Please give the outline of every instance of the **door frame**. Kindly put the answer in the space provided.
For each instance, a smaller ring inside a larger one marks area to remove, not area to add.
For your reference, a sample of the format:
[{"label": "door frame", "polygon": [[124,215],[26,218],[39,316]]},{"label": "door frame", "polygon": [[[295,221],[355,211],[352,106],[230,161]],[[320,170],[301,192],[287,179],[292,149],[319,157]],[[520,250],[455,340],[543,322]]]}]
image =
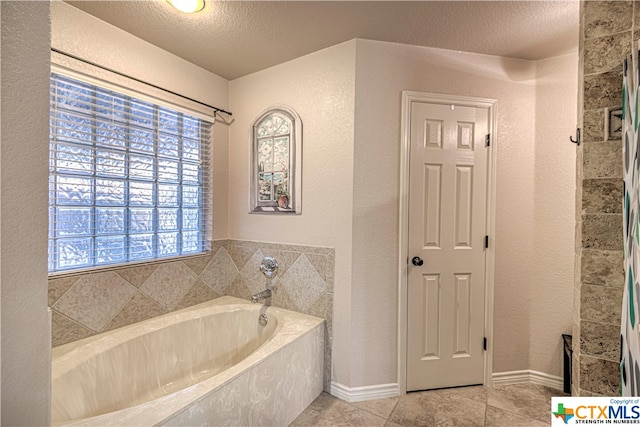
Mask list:
[{"label": "door frame", "polygon": [[413,91],[402,91],[401,140],[399,217],[398,304],[398,374],[399,390],[402,395],[407,393],[407,368],[408,312],[407,290],[408,280],[409,202],[409,178],[411,135],[410,136],[411,108],[413,102],[440,104],[453,104],[474,107],[487,108],[489,112],[488,126],[491,139],[489,150],[487,185],[487,217],[486,232],[489,237],[489,247],[486,251],[485,266],[485,334],[488,343],[484,362],[484,385],[489,387],[492,383],[493,336],[494,275],[495,255],[495,210],[496,190],[497,100],[493,99],[419,92]]}]

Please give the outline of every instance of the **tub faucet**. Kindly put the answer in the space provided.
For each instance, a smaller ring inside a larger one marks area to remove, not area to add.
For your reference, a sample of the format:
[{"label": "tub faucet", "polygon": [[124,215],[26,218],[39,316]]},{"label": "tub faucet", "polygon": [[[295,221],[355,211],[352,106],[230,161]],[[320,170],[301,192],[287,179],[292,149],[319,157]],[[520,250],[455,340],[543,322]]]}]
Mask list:
[{"label": "tub faucet", "polygon": [[272,291],[269,289],[267,289],[252,296],[251,297],[251,301],[252,303],[256,303],[260,301],[261,300],[269,298],[272,296]]}]

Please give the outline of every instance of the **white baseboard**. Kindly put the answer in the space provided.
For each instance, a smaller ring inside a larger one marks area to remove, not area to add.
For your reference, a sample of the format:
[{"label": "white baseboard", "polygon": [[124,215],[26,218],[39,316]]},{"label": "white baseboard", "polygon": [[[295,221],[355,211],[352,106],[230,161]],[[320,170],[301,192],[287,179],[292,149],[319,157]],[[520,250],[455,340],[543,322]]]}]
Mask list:
[{"label": "white baseboard", "polygon": [[544,386],[558,390],[563,390],[563,380],[560,376],[555,376],[540,372],[531,370],[523,370],[519,371],[514,371],[497,373],[493,373],[492,378],[492,382],[493,386],[502,385],[526,383],[530,383]]},{"label": "white baseboard", "polygon": [[[348,402],[355,402],[378,399],[400,396],[399,384],[395,383],[356,387],[348,387],[336,382],[331,383],[330,393],[334,396]],[[514,371],[497,373],[493,373],[492,378],[492,385],[496,386],[500,385],[519,384],[528,383],[545,386],[557,390],[563,390],[563,378],[536,371],[530,370],[522,370],[520,371]]]},{"label": "white baseboard", "polygon": [[355,402],[401,396],[400,395],[399,386],[397,383],[393,384],[383,384],[370,386],[352,387],[348,387],[336,382],[331,383],[330,393],[334,396],[348,402]]}]

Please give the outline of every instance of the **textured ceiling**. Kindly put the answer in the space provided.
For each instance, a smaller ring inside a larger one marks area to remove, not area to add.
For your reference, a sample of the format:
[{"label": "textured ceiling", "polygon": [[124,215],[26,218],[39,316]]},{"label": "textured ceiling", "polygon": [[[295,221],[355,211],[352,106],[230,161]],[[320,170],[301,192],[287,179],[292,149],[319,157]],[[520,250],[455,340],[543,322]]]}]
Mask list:
[{"label": "textured ceiling", "polygon": [[230,80],[354,38],[360,38],[535,60],[575,52],[578,45],[579,1],[571,1],[271,1],[207,1],[205,10],[197,14],[187,15],[174,10],[165,0],[121,1],[67,1],[72,5],[212,72]]}]

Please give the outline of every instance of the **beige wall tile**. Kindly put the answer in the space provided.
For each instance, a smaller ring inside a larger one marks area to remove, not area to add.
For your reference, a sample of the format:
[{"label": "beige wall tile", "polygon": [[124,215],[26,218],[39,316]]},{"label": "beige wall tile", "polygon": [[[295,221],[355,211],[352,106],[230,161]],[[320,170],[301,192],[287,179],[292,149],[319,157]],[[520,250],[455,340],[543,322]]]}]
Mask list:
[{"label": "beige wall tile", "polygon": [[299,310],[295,303],[291,299],[286,289],[285,289],[280,282],[279,285],[272,288],[272,292],[271,305],[293,311],[299,311]]},{"label": "beige wall tile", "polygon": [[211,255],[215,254],[221,247],[223,247],[227,248],[229,241],[225,239],[221,239],[219,240],[215,240],[211,242]]},{"label": "beige wall tile", "polygon": [[631,31],[624,32],[597,38],[586,40],[585,45],[585,61],[584,70],[585,74],[599,73],[612,71],[619,72],[622,68],[622,62],[631,50]]},{"label": "beige wall tile", "polygon": [[146,280],[155,270],[159,264],[150,264],[118,269],[116,271],[120,276],[136,287],[140,287]]},{"label": "beige wall tile", "polygon": [[326,292],[320,296],[305,312],[307,314],[326,319],[328,323],[327,326],[330,334],[332,337],[332,332],[331,328],[332,322],[333,298],[333,293]]},{"label": "beige wall tile", "polygon": [[258,248],[258,244],[254,244],[247,246],[238,244],[232,240],[228,247],[228,251],[238,270],[242,270]]},{"label": "beige wall tile", "polygon": [[229,284],[233,282],[239,274],[238,269],[226,249],[222,246],[216,253],[208,264],[200,274],[200,279],[216,293],[222,295],[224,295]]},{"label": "beige wall tile", "polygon": [[257,249],[239,273],[243,277],[245,286],[248,288],[252,295],[262,291],[266,288],[267,277],[262,274],[259,267],[265,256],[260,249]]},{"label": "beige wall tile", "polygon": [[[195,272],[197,275],[201,274],[204,269],[209,263],[212,260],[213,256],[211,254],[206,256],[200,256],[187,258],[181,261]],[[212,254],[215,254],[213,251]]]},{"label": "beige wall tile", "polygon": [[[621,141],[605,141],[606,108],[621,107],[621,61],[629,53],[634,2],[626,1],[581,1],[580,63],[579,77],[582,91],[579,115],[582,121],[584,143],[578,149],[576,205],[577,218],[576,241],[576,294],[574,312],[573,339],[574,344],[572,390],[578,395],[617,395],[619,386],[617,355],[619,351],[619,321],[624,273],[623,269],[621,204],[622,196],[621,178],[623,173]],[[585,354],[596,354],[598,358],[591,357]]]},{"label": "beige wall tile", "polygon": [[322,279],[326,282],[327,276],[327,271],[329,267],[328,262],[329,255],[321,255],[308,253],[304,254],[316,270]]},{"label": "beige wall tile", "polygon": [[282,277],[288,270],[293,263],[297,260],[300,255],[300,252],[296,252],[273,249],[274,248],[265,248],[261,250],[265,257],[266,256],[272,257],[276,259],[278,263],[278,271],[277,273],[278,277]]},{"label": "beige wall tile", "polygon": [[601,108],[617,107],[622,105],[622,98],[621,94],[622,82],[622,67],[618,70],[592,75],[586,75],[584,78],[584,109],[589,110]]},{"label": "beige wall tile", "polygon": [[114,272],[110,271],[101,273],[94,273],[83,276],[51,307],[59,312],[72,319],[95,332],[101,331],[108,322],[114,317],[136,292],[136,289]]},{"label": "beige wall tile", "polygon": [[335,266],[335,251],[333,250],[328,254],[327,263],[326,276],[325,280],[328,288],[330,292],[334,293],[334,288]]},{"label": "beige wall tile", "polygon": [[178,304],[175,308],[175,310],[179,310],[187,307],[205,302],[220,297],[221,295],[217,293],[205,284],[202,280],[198,279],[196,282]]},{"label": "beige wall tile", "polygon": [[583,179],[606,178],[613,178],[622,179],[623,175],[622,148],[622,143],[619,141],[611,141],[607,142],[601,142],[585,143],[583,150]]},{"label": "beige wall tile", "polygon": [[78,280],[80,276],[70,276],[72,277],[53,278],[48,280],[48,305],[51,306],[66,292],[70,289],[73,284]]},{"label": "beige wall tile", "polygon": [[327,289],[326,283],[320,276],[316,270],[303,253],[282,277],[282,283],[291,298],[298,308],[298,311],[306,312],[309,308]]},{"label": "beige wall tile", "polygon": [[583,180],[582,197],[582,204],[583,212],[588,214],[593,213],[622,213],[623,187],[623,181],[619,178],[607,178],[603,179],[589,179]]},{"label": "beige wall tile", "polygon": [[608,251],[589,249],[582,250],[581,274],[582,283],[592,285],[616,287],[624,287],[624,255],[621,247],[620,250]]},{"label": "beige wall tile", "polygon": [[622,215],[614,214],[588,214],[583,216],[582,237],[583,247],[586,248],[610,250],[618,250],[623,247],[622,224]]},{"label": "beige wall tile", "polygon": [[[581,137],[583,142],[604,141],[605,137],[605,118],[604,109],[597,109],[595,110],[589,110],[584,112],[583,119],[583,129]],[[581,161],[577,164],[581,165]]]},{"label": "beige wall tile", "polygon": [[582,321],[593,321],[615,325],[618,329],[618,333],[616,333],[616,338],[619,342],[619,333],[621,317],[622,303],[623,287],[610,287],[587,285],[583,285],[581,289],[581,298],[580,309]]},{"label": "beige wall tile", "polygon": [[178,261],[159,265],[139,289],[163,307],[171,311],[181,300],[198,278],[194,272],[181,261]]},{"label": "beige wall tile", "polygon": [[136,292],[131,299],[109,323],[105,327],[103,331],[111,330],[162,315],[168,311],[150,298],[140,292]]},{"label": "beige wall tile", "polygon": [[580,383],[581,395],[588,395],[582,393],[587,392],[596,393],[607,396],[618,396],[620,384],[619,379],[619,362],[615,362],[583,355],[580,358]]},{"label": "beige wall tile", "polygon": [[584,35],[586,39],[605,36],[630,29],[632,25],[633,9],[633,2],[629,1],[593,1],[589,0],[584,2]]},{"label": "beige wall tile", "polygon": [[251,297],[252,293],[247,286],[245,279],[240,275],[228,286],[225,295],[228,295],[244,299],[248,299]]},{"label": "beige wall tile", "polygon": [[85,327],[53,310],[52,313],[52,346],[54,347],[95,335],[95,332]]},{"label": "beige wall tile", "polygon": [[580,339],[581,355],[586,356],[591,356],[615,362],[619,362],[620,354],[619,350],[620,344],[620,328],[619,324],[615,325],[596,322],[592,322],[583,320],[581,324],[581,335]]}]

